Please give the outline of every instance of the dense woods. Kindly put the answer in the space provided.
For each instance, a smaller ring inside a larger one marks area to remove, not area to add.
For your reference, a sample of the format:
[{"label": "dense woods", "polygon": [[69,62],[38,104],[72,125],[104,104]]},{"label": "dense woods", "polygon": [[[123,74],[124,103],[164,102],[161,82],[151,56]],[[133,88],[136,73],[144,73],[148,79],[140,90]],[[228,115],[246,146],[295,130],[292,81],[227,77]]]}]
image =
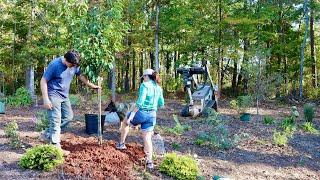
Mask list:
[{"label": "dense woods", "polygon": [[81,67],[82,71],[94,82],[99,75],[104,77],[106,86],[112,87],[119,92],[129,92],[138,88],[139,82],[143,69],[152,67],[160,72],[164,89],[171,92],[183,89],[182,81],[176,72],[176,68],[182,65],[191,65],[199,62],[210,66],[211,75],[218,86],[222,95],[235,96],[243,94],[253,94],[260,99],[271,98],[297,98],[301,97],[313,99],[319,98],[319,61],[320,51],[319,0],[286,0],[276,1],[232,0],[200,0],[196,1],[186,0],[109,0],[103,1],[63,0],[1,0],[0,5],[0,56],[1,92],[7,95],[13,94],[17,88],[25,85],[31,94],[39,94],[39,81],[45,68],[54,57],[61,56],[69,49],[76,49],[82,54]]}]

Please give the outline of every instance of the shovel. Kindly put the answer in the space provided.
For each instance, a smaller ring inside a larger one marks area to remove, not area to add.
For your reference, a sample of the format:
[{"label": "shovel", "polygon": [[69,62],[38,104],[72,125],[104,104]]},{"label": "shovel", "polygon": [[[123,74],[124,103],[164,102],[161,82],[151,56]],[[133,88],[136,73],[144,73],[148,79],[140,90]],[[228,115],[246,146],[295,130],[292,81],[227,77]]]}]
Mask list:
[{"label": "shovel", "polygon": [[[99,107],[98,123],[98,144],[101,145],[102,145],[102,133],[101,118],[102,111],[101,110],[101,95],[102,91],[101,88],[99,88],[98,91],[98,101],[99,105],[98,109]],[[101,87],[101,86],[103,79],[103,78],[99,76],[98,79],[98,86]]]}]

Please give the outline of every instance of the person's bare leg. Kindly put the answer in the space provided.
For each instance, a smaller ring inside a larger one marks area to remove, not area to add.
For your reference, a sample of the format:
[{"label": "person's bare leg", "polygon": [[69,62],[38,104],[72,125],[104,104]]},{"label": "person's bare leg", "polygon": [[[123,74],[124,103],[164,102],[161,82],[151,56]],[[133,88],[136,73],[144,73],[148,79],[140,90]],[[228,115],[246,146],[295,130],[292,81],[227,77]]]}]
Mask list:
[{"label": "person's bare leg", "polygon": [[150,132],[143,132],[144,147],[144,151],[146,155],[146,161],[148,162],[152,162],[153,149],[152,144],[152,138],[151,140],[153,132],[152,131]]},{"label": "person's bare leg", "polygon": [[121,144],[124,143],[127,136],[129,132],[130,127],[129,126],[125,121],[127,120],[125,119],[122,123],[121,129],[120,132],[121,132],[120,141]]}]

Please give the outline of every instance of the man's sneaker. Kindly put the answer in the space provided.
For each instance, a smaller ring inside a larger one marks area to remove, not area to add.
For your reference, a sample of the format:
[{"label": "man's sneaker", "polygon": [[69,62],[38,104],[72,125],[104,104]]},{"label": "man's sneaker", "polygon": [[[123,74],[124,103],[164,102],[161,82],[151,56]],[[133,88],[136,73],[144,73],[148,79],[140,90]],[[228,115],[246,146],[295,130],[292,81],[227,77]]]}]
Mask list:
[{"label": "man's sneaker", "polygon": [[152,161],[147,161],[146,165],[147,169],[153,169],[154,167],[154,165]]},{"label": "man's sneaker", "polygon": [[46,131],[42,131],[39,137],[40,141],[46,143],[50,143],[50,139],[48,133]]},{"label": "man's sneaker", "polygon": [[116,149],[121,150],[125,150],[126,148],[125,143],[117,143],[116,148]]}]

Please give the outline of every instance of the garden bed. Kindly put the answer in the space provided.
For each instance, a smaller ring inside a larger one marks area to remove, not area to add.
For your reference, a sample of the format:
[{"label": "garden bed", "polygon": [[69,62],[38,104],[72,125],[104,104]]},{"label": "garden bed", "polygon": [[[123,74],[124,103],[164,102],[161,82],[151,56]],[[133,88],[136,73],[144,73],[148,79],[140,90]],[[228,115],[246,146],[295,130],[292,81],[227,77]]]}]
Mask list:
[{"label": "garden bed", "polygon": [[127,150],[120,151],[115,148],[116,142],[111,140],[109,141],[104,141],[100,147],[97,142],[97,138],[91,137],[87,138],[83,137],[77,137],[71,134],[67,134],[65,139],[62,143],[63,148],[71,152],[69,156],[66,157],[63,169],[66,174],[70,176],[79,177],[84,177],[98,179],[105,179],[105,177],[124,179],[133,179],[134,175],[132,170],[135,166],[135,168],[142,167],[144,164],[144,154],[142,146],[135,143],[127,144]]}]

